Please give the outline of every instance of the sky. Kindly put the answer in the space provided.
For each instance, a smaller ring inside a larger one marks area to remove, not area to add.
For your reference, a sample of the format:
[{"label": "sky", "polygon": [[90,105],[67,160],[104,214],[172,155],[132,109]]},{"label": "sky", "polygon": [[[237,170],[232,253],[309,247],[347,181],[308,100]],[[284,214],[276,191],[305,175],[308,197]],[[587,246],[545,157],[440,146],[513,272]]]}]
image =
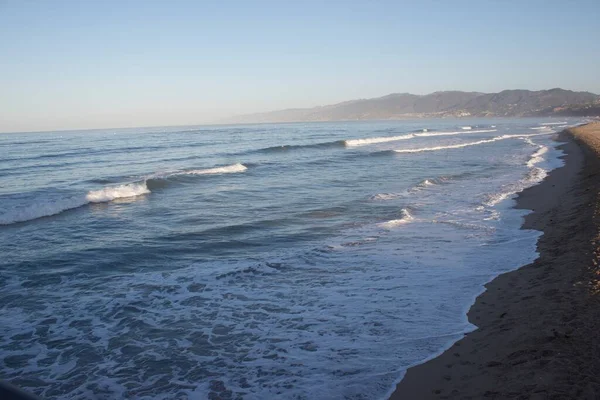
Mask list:
[{"label": "sky", "polygon": [[556,87],[600,93],[600,0],[499,0],[291,1],[194,1],[122,0],[116,1],[0,0],[0,132],[214,123],[228,116],[271,110],[322,105],[401,92],[421,94],[444,90],[494,92],[506,89],[547,89]]}]

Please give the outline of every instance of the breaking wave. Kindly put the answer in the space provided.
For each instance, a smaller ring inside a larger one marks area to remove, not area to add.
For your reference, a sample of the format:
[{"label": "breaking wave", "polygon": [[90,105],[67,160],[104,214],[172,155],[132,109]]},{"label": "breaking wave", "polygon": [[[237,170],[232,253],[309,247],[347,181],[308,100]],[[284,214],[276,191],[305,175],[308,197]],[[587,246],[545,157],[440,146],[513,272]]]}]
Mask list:
[{"label": "breaking wave", "polygon": [[527,164],[528,167],[532,168],[537,164],[545,160],[543,157],[548,151],[548,147],[546,146],[540,146],[538,150],[533,154]]},{"label": "breaking wave", "polygon": [[[425,130],[421,133],[412,133],[403,135],[387,137],[380,137],[357,139],[352,139],[344,141],[347,147],[354,147],[375,144],[404,140],[412,139],[418,137],[426,137],[447,136],[464,134],[466,132],[463,130],[459,131],[445,132],[428,132]],[[470,134],[475,133],[484,133],[497,131],[494,129],[491,130],[481,130],[469,131]]]},{"label": "breaking wave", "polygon": [[409,223],[414,220],[414,218],[408,209],[404,208],[402,209],[401,210],[401,218],[397,219],[390,220],[382,223],[379,223],[378,226],[385,229],[391,229],[398,226],[408,223]]},{"label": "breaking wave", "polygon": [[401,194],[397,193],[380,193],[374,195],[370,197],[370,200],[377,201],[383,201],[392,200],[402,196]]},{"label": "breaking wave", "polygon": [[84,195],[76,195],[53,199],[48,197],[39,199],[33,203],[22,207],[15,207],[0,215],[0,225],[5,225],[32,220],[57,214],[64,211],[80,207],[90,203],[102,203],[112,201],[116,199],[134,197],[150,193],[150,192],[145,183],[134,183],[105,188],[98,190],[90,191]]},{"label": "breaking wave", "polygon": [[219,174],[238,173],[243,172],[247,170],[246,166],[240,163],[235,164],[222,167],[218,167],[205,169],[199,169],[177,172],[171,174],[171,176],[178,175],[210,175]]},{"label": "breaking wave", "polygon": [[245,165],[238,163],[226,166],[203,169],[186,170],[155,174],[145,177],[143,181],[112,186],[108,186],[98,190],[89,191],[84,195],[72,195],[59,197],[41,196],[24,206],[20,205],[10,208],[0,215],[0,225],[6,225],[33,220],[58,214],[65,211],[81,207],[91,203],[104,203],[123,198],[130,198],[148,194],[153,189],[162,187],[167,178],[184,175],[209,175],[239,173],[248,170]]},{"label": "breaking wave", "polygon": [[341,141],[324,142],[312,144],[300,145],[287,145],[273,146],[260,149],[253,151],[259,153],[273,153],[286,152],[294,150],[307,149],[320,149],[340,147],[344,147],[345,144],[343,140],[339,140]]},{"label": "breaking wave", "polygon": [[514,195],[524,190],[541,182],[547,175],[547,171],[538,167],[533,167],[524,178],[512,184],[505,186],[502,191],[487,196],[483,204],[487,206],[494,206]]},{"label": "breaking wave", "polygon": [[171,177],[190,175],[210,175],[225,174],[245,172],[248,168],[243,164],[238,163],[230,165],[203,169],[179,170],[157,173],[150,175],[144,177],[145,180],[167,179]]},{"label": "breaking wave", "polygon": [[490,143],[502,140],[511,139],[524,139],[535,136],[547,135],[547,133],[543,133],[539,134],[513,135],[504,135],[495,137],[490,139],[486,139],[472,142],[463,143],[452,145],[429,147],[424,148],[408,149],[397,149],[392,151],[398,153],[414,153],[434,151],[450,149],[454,149],[461,148],[483,144]]},{"label": "breaking wave", "polygon": [[547,170],[536,166],[536,165],[545,161],[544,155],[548,152],[549,148],[543,145],[538,145],[527,138],[525,139],[529,144],[537,146],[538,150],[533,153],[526,164],[529,168],[529,171],[524,178],[514,183],[507,185],[499,192],[487,196],[483,204],[489,206],[494,206],[508,198],[520,192],[529,187],[536,185],[545,179],[548,174]]}]

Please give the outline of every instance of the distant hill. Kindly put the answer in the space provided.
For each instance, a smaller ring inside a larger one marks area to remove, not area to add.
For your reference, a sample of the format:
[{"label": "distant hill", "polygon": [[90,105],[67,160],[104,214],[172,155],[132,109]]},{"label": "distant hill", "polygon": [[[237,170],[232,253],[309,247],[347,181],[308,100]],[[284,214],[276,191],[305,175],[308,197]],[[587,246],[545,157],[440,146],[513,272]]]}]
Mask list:
[{"label": "distant hill", "polygon": [[290,109],[261,113],[237,116],[222,122],[237,123],[287,122],[332,121],[445,117],[490,117],[494,116],[513,117],[538,116],[598,115],[600,108],[600,96],[589,92],[577,92],[556,88],[542,91],[516,90],[507,90],[497,93],[487,93],[452,91],[445,91],[422,95],[403,93],[392,94],[378,98],[354,100],[336,104],[311,108]]}]

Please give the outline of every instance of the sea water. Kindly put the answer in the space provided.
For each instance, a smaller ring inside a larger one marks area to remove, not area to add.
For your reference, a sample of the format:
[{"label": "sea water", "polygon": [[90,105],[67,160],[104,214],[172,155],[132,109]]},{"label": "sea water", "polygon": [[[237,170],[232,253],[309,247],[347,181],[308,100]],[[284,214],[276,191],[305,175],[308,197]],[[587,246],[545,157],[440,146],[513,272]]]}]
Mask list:
[{"label": "sea water", "polygon": [[385,399],[408,368],[436,355],[474,328],[466,319],[467,310],[490,278],[533,261],[539,232],[519,229],[526,211],[512,209],[514,194],[543,180],[548,171],[561,165],[556,133],[577,120],[522,119],[435,120],[152,128],[0,134],[0,377],[48,399],[191,398]]}]

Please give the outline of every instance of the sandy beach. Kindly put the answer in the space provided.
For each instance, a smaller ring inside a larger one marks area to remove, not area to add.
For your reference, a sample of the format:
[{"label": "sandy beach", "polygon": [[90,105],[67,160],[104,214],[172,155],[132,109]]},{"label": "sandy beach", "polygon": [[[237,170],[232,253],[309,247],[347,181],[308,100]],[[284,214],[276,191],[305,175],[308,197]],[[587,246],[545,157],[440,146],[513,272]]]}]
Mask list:
[{"label": "sandy beach", "polygon": [[523,229],[535,229],[544,232],[538,243],[539,259],[517,270],[501,275],[486,285],[486,291],[480,295],[468,313],[468,319],[479,328],[464,337],[439,357],[409,370],[390,399],[595,399],[600,397],[600,346],[596,338],[600,325],[600,271],[598,267],[599,251],[600,133],[600,121],[562,132],[558,138],[565,153],[565,166],[555,170],[539,185],[527,189],[518,196],[516,207],[534,211],[525,218]]}]

